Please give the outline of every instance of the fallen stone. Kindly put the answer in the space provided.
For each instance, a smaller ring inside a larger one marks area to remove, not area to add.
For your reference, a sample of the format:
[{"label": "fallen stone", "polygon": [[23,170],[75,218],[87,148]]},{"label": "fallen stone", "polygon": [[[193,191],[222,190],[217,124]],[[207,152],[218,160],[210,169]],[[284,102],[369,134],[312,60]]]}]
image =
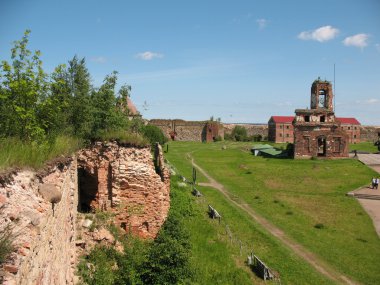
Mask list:
[{"label": "fallen stone", "polygon": [[62,197],[62,193],[60,193],[54,184],[46,183],[48,184],[41,184],[39,187],[39,192],[43,198],[47,201],[51,203],[58,203],[60,202]]},{"label": "fallen stone", "polygon": [[14,265],[9,264],[5,264],[4,266],[3,264],[3,269],[8,272],[11,273],[16,274],[18,271],[18,267]]},{"label": "fallen stone", "polygon": [[80,240],[76,240],[75,243],[75,245],[84,249],[86,246],[86,241],[82,240],[81,238]]},{"label": "fallen stone", "polygon": [[0,205],[1,207],[4,203],[5,205],[6,199],[6,197],[5,196],[0,194]]},{"label": "fallen stone", "polygon": [[88,219],[85,219],[82,224],[82,227],[87,228],[89,228],[93,223],[93,221]]},{"label": "fallen stone", "polygon": [[93,238],[94,240],[99,242],[102,241],[106,241],[112,244],[116,243],[115,242],[115,239],[109,231],[104,228],[102,228],[98,231],[93,233]]}]

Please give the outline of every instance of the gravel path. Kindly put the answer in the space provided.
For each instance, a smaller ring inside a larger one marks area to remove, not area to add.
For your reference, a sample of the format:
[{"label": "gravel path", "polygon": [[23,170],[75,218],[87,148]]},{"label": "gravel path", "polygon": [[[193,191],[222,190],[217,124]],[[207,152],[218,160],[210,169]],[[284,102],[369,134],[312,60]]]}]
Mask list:
[{"label": "gravel path", "polygon": [[[373,222],[374,226],[379,237],[380,237],[380,200],[358,199],[359,202],[371,218]],[[380,154],[358,154],[358,159],[363,163],[370,167],[380,174]],[[380,196],[380,187],[376,190],[371,189],[367,186],[366,186],[352,192],[351,193],[376,195]],[[372,177],[369,177],[368,184],[370,184]]]}]

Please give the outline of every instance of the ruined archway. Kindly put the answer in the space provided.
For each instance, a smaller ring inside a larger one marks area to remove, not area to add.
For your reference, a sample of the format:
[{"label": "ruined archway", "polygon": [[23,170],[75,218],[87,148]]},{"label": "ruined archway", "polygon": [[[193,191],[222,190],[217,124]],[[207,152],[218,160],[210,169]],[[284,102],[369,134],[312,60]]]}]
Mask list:
[{"label": "ruined archway", "polygon": [[318,146],[317,144],[317,155],[322,157],[325,156],[326,156],[326,138],[324,137],[318,137],[317,142]]},{"label": "ruined archway", "polygon": [[87,169],[79,167],[78,170],[78,208],[78,212],[86,213],[94,211],[95,209],[94,205],[96,202],[98,194],[98,181],[97,172],[93,173],[89,172]]}]

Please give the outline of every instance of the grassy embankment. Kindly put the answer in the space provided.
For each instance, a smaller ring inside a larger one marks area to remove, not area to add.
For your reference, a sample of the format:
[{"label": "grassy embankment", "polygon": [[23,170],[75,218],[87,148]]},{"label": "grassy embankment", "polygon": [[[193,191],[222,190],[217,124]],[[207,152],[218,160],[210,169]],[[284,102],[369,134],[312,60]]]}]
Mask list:
[{"label": "grassy embankment", "polygon": [[[337,160],[309,160],[269,159],[251,156],[249,149],[252,143],[218,143],[210,144],[174,142],[170,144],[169,151],[166,156],[171,163],[175,165],[184,176],[191,178],[191,163],[189,153],[199,165],[208,171],[210,175],[220,182],[242,203],[247,203],[250,207],[280,228],[289,236],[319,256],[323,261],[334,269],[364,284],[376,284],[380,277],[377,267],[380,262],[380,240],[376,234],[370,219],[356,200],[345,196],[347,192],[369,183],[369,178],[374,174],[372,170],[354,160],[349,159]],[[223,196],[213,189],[198,187],[205,195],[205,199],[219,211],[233,232],[244,244],[251,245],[254,250],[267,264],[280,272],[284,284],[299,284],[303,282],[310,284],[325,284],[330,282],[322,276],[284,247],[240,210],[228,203]],[[194,261],[206,268],[211,268],[207,274],[200,270],[198,274],[204,278],[224,274],[228,265],[220,262],[226,254],[236,262],[229,265],[244,270],[245,253],[240,257],[238,251],[230,249],[229,241],[224,228],[219,228],[203,214],[203,222],[189,220],[188,225],[192,233]],[[221,248],[210,252],[210,245],[219,244]],[[198,182],[206,180],[198,174]],[[226,150],[221,149],[222,145],[228,145]],[[201,205],[205,213],[207,205]],[[203,228],[214,228],[214,234],[208,229]]]},{"label": "grassy embankment", "polygon": [[55,139],[55,142],[47,142],[40,144],[35,142],[31,143],[30,142],[26,143],[14,138],[6,138],[0,139],[0,171],[10,168],[30,168],[37,169],[43,166],[48,161],[61,156],[66,156],[72,154],[82,146],[82,141],[72,137],[60,136]]},{"label": "grassy embankment", "polygon": [[[76,151],[85,146],[84,139],[61,135],[55,138],[54,141],[46,141],[42,143],[32,142],[23,142],[19,139],[15,138],[0,138],[0,171],[12,168],[28,168],[37,169],[43,166],[47,162],[56,158],[73,154]],[[117,141],[120,143],[140,147],[149,146],[149,139],[139,134],[125,131],[110,131],[108,132],[102,132],[92,140],[105,141]]]}]

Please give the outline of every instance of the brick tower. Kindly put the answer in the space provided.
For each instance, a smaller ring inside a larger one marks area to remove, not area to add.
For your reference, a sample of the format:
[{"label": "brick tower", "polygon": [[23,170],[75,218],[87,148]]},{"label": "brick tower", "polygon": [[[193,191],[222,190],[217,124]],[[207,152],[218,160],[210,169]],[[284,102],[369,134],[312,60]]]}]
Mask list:
[{"label": "brick tower", "polygon": [[303,158],[318,157],[335,158],[348,157],[348,135],[340,128],[340,122],[336,120],[333,108],[333,99],[332,84],[327,81],[322,81],[319,78],[312,83],[311,90],[311,98],[310,109],[295,109],[296,116],[293,122],[294,130],[294,158]]}]

